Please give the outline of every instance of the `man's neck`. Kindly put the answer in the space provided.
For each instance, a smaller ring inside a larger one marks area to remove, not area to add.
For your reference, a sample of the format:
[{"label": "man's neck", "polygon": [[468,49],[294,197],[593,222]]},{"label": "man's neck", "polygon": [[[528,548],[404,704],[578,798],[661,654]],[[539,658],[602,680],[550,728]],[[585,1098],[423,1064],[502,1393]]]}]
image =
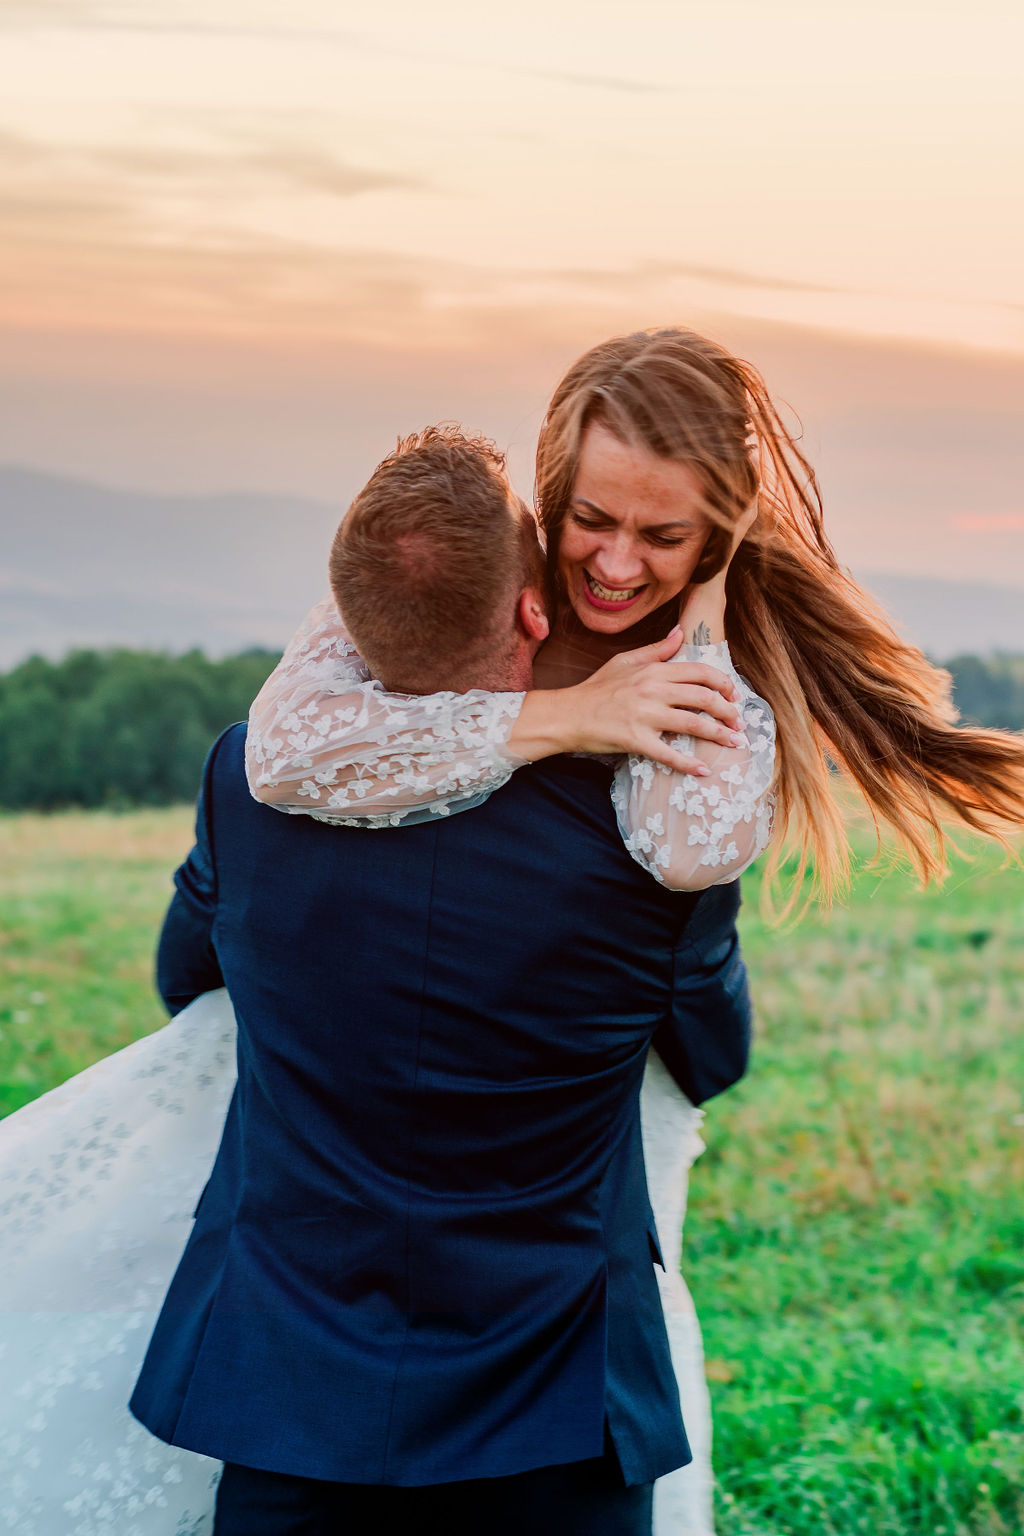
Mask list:
[{"label": "man's neck", "polygon": [[509,654],[488,660],[479,666],[460,672],[453,670],[418,677],[380,676],[380,680],[389,692],[422,695],[443,692],[463,693],[476,690],[495,692],[516,692],[527,691],[533,686],[532,657],[525,646]]}]

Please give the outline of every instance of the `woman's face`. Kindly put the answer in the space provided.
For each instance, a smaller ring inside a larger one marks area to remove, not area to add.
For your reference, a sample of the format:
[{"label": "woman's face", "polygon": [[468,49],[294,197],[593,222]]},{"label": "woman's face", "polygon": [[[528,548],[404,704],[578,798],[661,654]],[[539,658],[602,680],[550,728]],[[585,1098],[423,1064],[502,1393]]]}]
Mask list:
[{"label": "woman's face", "polygon": [[586,629],[613,635],[631,628],[683,590],[697,564],[712,523],[703,509],[703,490],[698,475],[688,464],[659,458],[645,449],[624,444],[603,426],[594,422],[584,435],[572,501],[561,529],[557,569],[572,609]]}]

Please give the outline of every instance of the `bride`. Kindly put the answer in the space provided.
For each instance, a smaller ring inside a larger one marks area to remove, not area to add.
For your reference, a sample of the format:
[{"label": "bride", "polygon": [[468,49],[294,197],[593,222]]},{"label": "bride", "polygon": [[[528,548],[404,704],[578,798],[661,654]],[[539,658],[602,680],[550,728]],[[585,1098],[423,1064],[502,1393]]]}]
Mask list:
[{"label": "bride", "polygon": [[[330,604],[315,614],[254,706],[250,761],[257,793],[283,808],[371,824],[471,807],[524,761],[566,748],[628,753],[616,773],[615,804],[631,853],[666,884],[733,879],[765,844],[771,818],[771,716],[751,689],[739,683],[723,644],[726,628],[741,672],[771,701],[779,727],[778,823],[791,826],[825,893],[840,880],[846,839],[829,795],[826,746],[930,874],[941,866],[940,810],[992,831],[1024,816],[1024,749],[1011,737],[952,729],[939,675],[899,640],[835,563],[816,509],[814,482],[753,370],[690,332],[662,332],[619,339],[584,356],[557,390],[538,449],[538,489],[558,596],[557,624],[537,677],[545,687],[527,695],[449,695],[417,703],[387,698],[352,651]],[[0,1142],[5,1394],[0,1446],[7,1527],[31,1536],[146,1536],[209,1531],[216,1466],[153,1441],[122,1408],[216,1146],[232,1081],[233,1020],[223,993],[201,997],[163,1030],[103,1063],[6,1121]],[[671,1272],[663,1281],[695,1463],[659,1485],[658,1536],[710,1529],[706,1402],[695,1323],[681,1279]],[[646,1148],[659,1227],[679,1243],[685,1166],[699,1146],[695,1118],[653,1059],[644,1093]],[[680,609],[686,637],[715,650],[686,653],[687,674],[660,665],[677,650],[677,637],[649,651]],[[733,681],[747,735],[732,743],[723,682],[704,670],[710,660]],[[601,731],[583,725],[583,700],[599,711]],[[691,737],[666,746],[662,732]]]}]

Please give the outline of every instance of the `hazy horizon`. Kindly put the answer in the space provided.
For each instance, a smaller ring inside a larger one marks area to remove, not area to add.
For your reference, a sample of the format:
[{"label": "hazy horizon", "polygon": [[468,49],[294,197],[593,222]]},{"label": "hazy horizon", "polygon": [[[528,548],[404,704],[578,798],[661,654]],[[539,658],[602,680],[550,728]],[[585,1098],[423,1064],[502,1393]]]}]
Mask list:
[{"label": "hazy horizon", "polygon": [[[0,564],[0,671],[38,653],[56,659],[73,649],[122,647],[180,652],[198,647],[213,655],[233,654],[256,645],[281,650],[310,606],[326,592],[326,555],[343,507],[329,500],[246,493],[219,496],[151,495],[0,465],[0,519],[9,529]],[[964,652],[1024,654],[1024,582],[980,583],[909,576],[861,565],[853,571],[912,641],[940,660]]]}]

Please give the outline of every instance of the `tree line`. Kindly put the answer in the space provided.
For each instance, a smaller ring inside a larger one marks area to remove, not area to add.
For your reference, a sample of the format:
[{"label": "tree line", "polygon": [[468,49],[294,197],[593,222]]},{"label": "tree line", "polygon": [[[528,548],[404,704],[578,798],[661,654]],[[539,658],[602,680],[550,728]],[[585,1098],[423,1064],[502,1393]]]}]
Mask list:
[{"label": "tree line", "polygon": [[[127,650],[82,650],[54,662],[35,656],[0,677],[0,808],[12,811],[87,807],[158,806],[195,798],[204,758],[212,741],[228,724],[246,718],[251,701],[278,659],[277,652],[254,650],[216,661],[196,650],[180,656]],[[978,657],[964,654],[949,662],[962,722],[1024,731],[1024,656]]]},{"label": "tree line", "polygon": [[250,703],[279,658],[279,653],[257,649],[216,661],[197,650],[178,656],[128,650],[81,650],[55,662],[35,656],[0,677],[0,807],[11,810],[50,810],[65,807],[156,806],[195,799],[205,755],[216,736],[228,725],[247,716]]}]

